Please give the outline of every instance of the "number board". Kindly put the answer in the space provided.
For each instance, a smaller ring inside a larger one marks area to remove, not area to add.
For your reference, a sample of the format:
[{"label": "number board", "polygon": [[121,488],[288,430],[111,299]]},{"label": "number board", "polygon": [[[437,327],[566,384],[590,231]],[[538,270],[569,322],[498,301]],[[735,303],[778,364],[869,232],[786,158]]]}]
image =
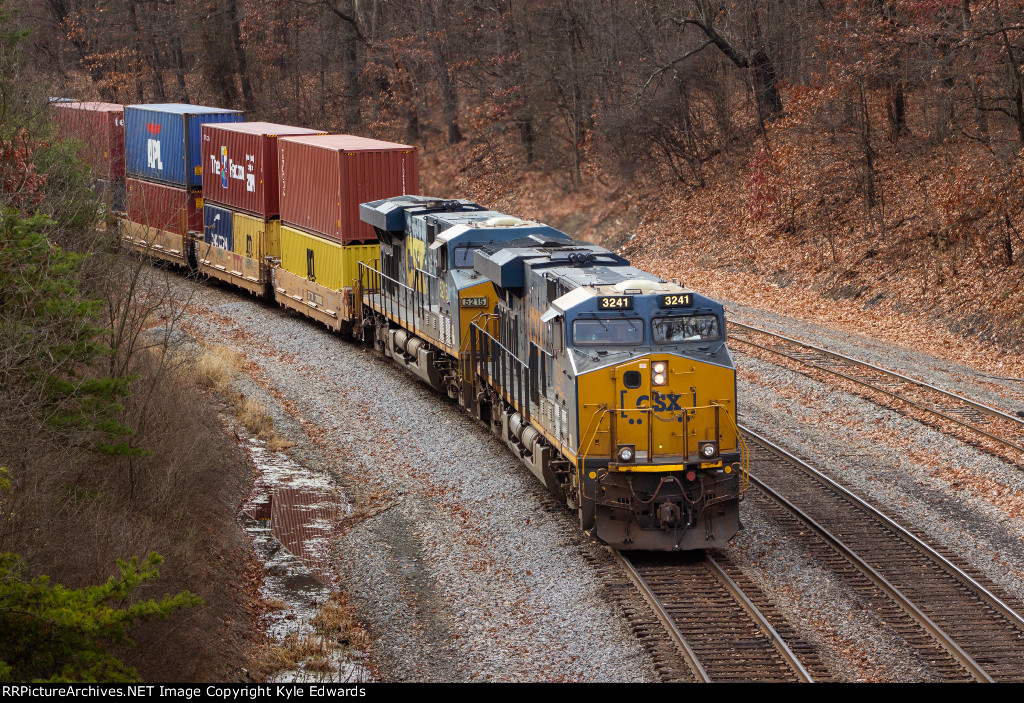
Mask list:
[{"label": "number board", "polygon": [[488,297],[465,297],[461,299],[461,307],[468,308],[482,308],[487,306],[488,301]]},{"label": "number board", "polygon": [[669,294],[660,296],[658,302],[660,307],[664,308],[685,307],[693,307],[693,293],[681,293],[679,294]]},{"label": "number board", "polygon": [[601,310],[633,310],[633,298],[630,296],[602,296],[598,298],[598,308]]}]

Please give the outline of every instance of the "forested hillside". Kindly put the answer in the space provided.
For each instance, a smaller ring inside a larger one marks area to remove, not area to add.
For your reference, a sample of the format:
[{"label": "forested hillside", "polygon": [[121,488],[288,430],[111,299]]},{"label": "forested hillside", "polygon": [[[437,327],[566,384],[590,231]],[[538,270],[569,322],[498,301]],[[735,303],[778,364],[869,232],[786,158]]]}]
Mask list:
[{"label": "forested hillside", "polygon": [[1024,294],[1020,286],[1024,212],[1020,150],[1024,134],[1024,2],[962,0],[678,1],[552,0],[171,0],[146,4],[117,0],[19,0],[22,24],[37,27],[35,67],[68,94],[117,102],[174,101],[211,103],[277,121],[403,140],[423,147],[429,158],[424,180],[434,193],[476,196],[616,244],[636,233],[630,253],[686,264],[702,253],[703,264],[796,281],[838,294],[872,299],[880,292],[904,308],[945,298],[948,290],[969,288],[997,323],[960,327],[1012,343]]}]

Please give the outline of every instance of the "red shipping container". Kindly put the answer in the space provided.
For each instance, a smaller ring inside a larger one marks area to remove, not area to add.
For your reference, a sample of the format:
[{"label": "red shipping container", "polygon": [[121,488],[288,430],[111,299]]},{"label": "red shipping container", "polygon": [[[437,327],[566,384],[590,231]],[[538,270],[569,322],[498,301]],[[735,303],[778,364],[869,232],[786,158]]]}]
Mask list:
[{"label": "red shipping container", "polygon": [[347,135],[329,135],[302,137],[282,137],[277,141],[280,172],[280,214],[282,222],[345,244],[357,242],[372,242],[377,239],[373,228],[360,220],[359,207],[362,203],[405,194],[419,194],[418,155],[414,147]]},{"label": "red shipping container", "polygon": [[277,159],[277,137],[289,135],[325,135],[324,131],[264,122],[242,122],[221,124],[203,124],[202,129],[202,189],[204,199],[267,219],[279,216],[279,185]]},{"label": "red shipping container", "polygon": [[92,168],[96,177],[105,180],[117,180],[125,177],[124,105],[98,102],[54,102],[51,107],[58,134],[63,139],[75,138],[82,141],[85,145],[81,153],[83,157]]},{"label": "red shipping container", "polygon": [[158,183],[129,178],[126,181],[126,212],[128,220],[155,229],[182,235],[190,231],[203,233],[203,201],[200,191],[196,190],[191,191]]}]

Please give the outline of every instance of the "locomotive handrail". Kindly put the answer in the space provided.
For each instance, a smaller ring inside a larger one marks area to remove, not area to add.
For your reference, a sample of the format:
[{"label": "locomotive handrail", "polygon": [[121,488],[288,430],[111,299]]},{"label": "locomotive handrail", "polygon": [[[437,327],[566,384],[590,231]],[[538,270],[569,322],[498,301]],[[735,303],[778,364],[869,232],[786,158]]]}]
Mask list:
[{"label": "locomotive handrail", "polygon": [[737,440],[737,446],[740,450],[741,474],[741,492],[748,490],[750,485],[750,452],[736,419],[726,406],[722,405],[723,408],[734,429]]},{"label": "locomotive handrail", "polygon": [[[424,294],[374,268],[370,267],[363,262],[359,262],[359,284],[361,288],[364,268],[370,277],[377,279],[376,294],[370,294],[371,303],[376,302],[386,314],[391,315],[399,320],[411,323],[413,331],[419,334],[422,326],[423,311],[429,308],[429,300],[424,308],[423,302]],[[380,281],[386,281],[401,291],[401,299],[384,292]],[[378,297],[374,300],[373,295]]]},{"label": "locomotive handrail", "polygon": [[[521,413],[527,422],[531,422],[529,366],[492,335],[474,323],[470,323],[469,331],[471,340],[471,367],[475,376],[479,377],[496,389],[517,411]],[[486,347],[486,359],[482,354],[478,354],[478,349],[482,352]],[[482,372],[486,366],[486,374]]]}]

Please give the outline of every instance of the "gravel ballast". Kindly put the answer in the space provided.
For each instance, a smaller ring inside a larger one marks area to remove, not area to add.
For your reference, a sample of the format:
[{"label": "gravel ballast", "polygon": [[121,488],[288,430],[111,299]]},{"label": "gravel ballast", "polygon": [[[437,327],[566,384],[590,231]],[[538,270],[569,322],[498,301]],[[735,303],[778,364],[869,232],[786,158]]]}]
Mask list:
[{"label": "gravel ballast", "polygon": [[336,557],[343,584],[374,637],[373,662],[380,681],[657,681],[647,654],[600,592],[601,583],[583,556],[598,548],[584,541],[572,517],[497,440],[458,408],[379,355],[339,338],[309,321],[215,285],[206,285],[183,319],[183,330],[206,344],[230,346],[245,354],[249,373],[259,386],[252,391],[269,408],[279,431],[300,442],[290,453],[300,464],[337,475],[363,515],[336,542]]},{"label": "gravel ballast", "polygon": [[[385,681],[658,681],[647,653],[601,592],[601,581],[592,562],[606,563],[601,548],[582,537],[573,515],[546,492],[506,448],[458,408],[379,355],[341,339],[310,321],[215,284],[205,284],[183,320],[185,331],[208,345],[227,345],[246,354],[252,393],[268,406],[278,430],[299,443],[289,454],[302,465],[336,476],[356,505],[356,514],[336,544],[336,563],[343,585],[372,634],[375,676]],[[764,360],[738,354],[741,421],[808,460],[904,524],[961,555],[1007,591],[1023,599],[1024,523],[990,492],[1013,496],[1024,490],[1019,470],[908,418]],[[742,504],[743,530],[729,549],[734,560],[780,607],[841,680],[935,680],[927,665],[909,653],[902,639],[805,552],[798,550],[755,499]],[[825,346],[972,396],[988,391],[991,404],[1014,409],[989,378],[917,352],[889,350],[879,342],[745,308],[735,316]]]}]

